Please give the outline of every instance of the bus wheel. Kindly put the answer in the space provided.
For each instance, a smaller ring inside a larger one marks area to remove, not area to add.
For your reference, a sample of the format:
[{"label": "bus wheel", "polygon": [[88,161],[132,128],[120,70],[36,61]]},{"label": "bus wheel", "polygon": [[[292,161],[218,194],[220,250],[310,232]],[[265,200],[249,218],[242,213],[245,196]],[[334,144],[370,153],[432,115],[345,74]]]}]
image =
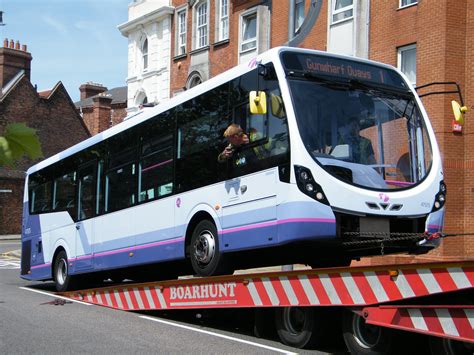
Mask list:
[{"label": "bus wheel", "polygon": [[219,244],[217,230],[214,224],[208,220],[204,220],[199,222],[194,230],[191,238],[190,253],[191,264],[194,271],[198,276],[206,276],[219,275],[228,273],[232,273],[228,267],[219,248]]},{"label": "bus wheel", "polygon": [[474,344],[467,343],[445,338],[433,337],[429,337],[429,342],[431,354],[435,355],[440,354],[453,355],[457,354],[462,355],[466,354],[472,355],[474,352]]},{"label": "bus wheel", "polygon": [[347,310],[343,315],[342,323],[344,340],[349,351],[354,354],[362,354],[371,355],[384,354],[388,353],[392,342],[391,339],[391,333],[388,329],[365,323],[364,318],[355,313]]},{"label": "bus wheel", "polygon": [[283,307],[275,309],[275,323],[277,332],[281,342],[287,345],[298,348],[308,348],[318,343],[320,339],[321,329],[317,329],[316,325],[317,321],[313,307]]},{"label": "bus wheel", "polygon": [[64,292],[72,289],[75,285],[75,281],[73,277],[69,275],[68,268],[68,263],[66,251],[62,250],[57,255],[54,262],[53,274],[53,278],[55,283],[56,290],[59,292]]}]

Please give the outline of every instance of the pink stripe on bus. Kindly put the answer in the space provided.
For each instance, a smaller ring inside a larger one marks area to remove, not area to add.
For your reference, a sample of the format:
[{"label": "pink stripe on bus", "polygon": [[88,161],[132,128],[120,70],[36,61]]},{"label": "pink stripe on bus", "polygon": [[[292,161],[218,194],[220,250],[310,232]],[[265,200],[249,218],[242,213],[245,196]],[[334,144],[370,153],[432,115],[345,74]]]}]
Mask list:
[{"label": "pink stripe on bus", "polygon": [[172,159],[165,161],[148,167],[144,169],[142,169],[142,172],[146,172],[147,171],[155,168],[172,162],[174,160]]}]

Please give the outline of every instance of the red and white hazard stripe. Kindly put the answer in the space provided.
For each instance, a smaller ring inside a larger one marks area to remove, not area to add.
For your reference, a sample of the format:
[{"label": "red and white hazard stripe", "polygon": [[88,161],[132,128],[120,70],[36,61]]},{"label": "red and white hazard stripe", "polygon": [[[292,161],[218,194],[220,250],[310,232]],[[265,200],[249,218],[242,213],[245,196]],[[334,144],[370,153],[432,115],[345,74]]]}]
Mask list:
[{"label": "red and white hazard stripe", "polygon": [[444,306],[418,307],[416,306],[408,307],[386,306],[364,308],[363,313],[366,318],[366,322],[371,324],[405,330],[437,336],[450,338],[461,341],[474,342],[474,306],[461,306],[457,307],[453,306],[448,307]]},{"label": "red and white hazard stripe", "polygon": [[181,280],[170,282],[113,287],[69,293],[69,297],[104,306],[126,310],[143,310],[175,308],[251,307],[329,305],[354,306],[365,306],[466,289],[474,287],[474,264],[455,267],[394,267],[392,271],[380,268],[369,270],[362,268],[315,270],[308,270],[278,273],[243,275],[225,277]]}]

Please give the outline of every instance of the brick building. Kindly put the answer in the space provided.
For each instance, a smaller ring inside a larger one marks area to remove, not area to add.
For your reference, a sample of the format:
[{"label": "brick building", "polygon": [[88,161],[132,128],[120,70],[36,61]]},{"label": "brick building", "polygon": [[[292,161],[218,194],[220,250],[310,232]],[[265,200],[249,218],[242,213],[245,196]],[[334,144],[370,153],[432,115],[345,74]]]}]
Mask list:
[{"label": "brick building", "polygon": [[[31,63],[32,57],[26,47],[12,41],[5,40],[0,51],[0,136],[8,123],[23,122],[28,126],[37,130],[45,158],[55,154],[64,149],[89,137],[89,133],[62,83],[58,82],[51,90],[37,92],[35,87],[30,82]],[[26,169],[34,163],[25,159],[17,164],[15,169],[0,167],[0,234],[16,234],[21,232],[21,221],[24,178]]]},{"label": "brick building", "polygon": [[92,83],[87,83],[80,86],[80,101],[76,102],[75,105],[78,111],[89,131],[93,135],[105,130],[123,121],[127,114],[127,86],[119,87],[109,90],[100,84]]},{"label": "brick building", "polygon": [[[236,65],[245,62],[272,47],[287,45],[321,50],[366,58],[386,63],[400,68],[415,86],[435,82],[454,81],[461,85],[466,104],[469,108],[473,99],[474,80],[470,70],[474,45],[468,40],[474,32],[474,4],[467,0],[441,0],[437,1],[417,0],[393,0],[381,1],[359,0],[290,0],[286,1],[266,0],[172,0],[160,5],[174,8],[171,30],[170,96],[175,95]],[[451,100],[459,98],[455,93],[423,97],[423,101],[437,136],[443,159],[448,190],[447,214],[445,231],[449,233],[474,231],[474,221],[471,217],[470,207],[474,201],[474,189],[472,181],[474,161],[472,112],[466,115],[466,124],[461,134],[453,132],[452,121]],[[424,257],[441,257],[446,259],[462,257],[474,259],[474,242],[471,237],[446,239],[441,248]],[[452,87],[442,85],[433,89],[440,91],[452,90]],[[150,0],[137,0],[133,3],[154,2]]]}]

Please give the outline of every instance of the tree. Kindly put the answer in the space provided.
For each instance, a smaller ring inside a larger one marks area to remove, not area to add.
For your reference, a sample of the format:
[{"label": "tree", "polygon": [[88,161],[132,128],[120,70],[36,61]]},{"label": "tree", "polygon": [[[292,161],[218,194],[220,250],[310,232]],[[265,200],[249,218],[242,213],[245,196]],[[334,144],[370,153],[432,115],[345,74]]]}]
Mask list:
[{"label": "tree", "polygon": [[29,128],[23,123],[13,123],[6,126],[3,135],[0,135],[0,166],[8,166],[13,167],[15,163],[25,155],[32,160],[43,157],[40,143],[35,129]]}]

